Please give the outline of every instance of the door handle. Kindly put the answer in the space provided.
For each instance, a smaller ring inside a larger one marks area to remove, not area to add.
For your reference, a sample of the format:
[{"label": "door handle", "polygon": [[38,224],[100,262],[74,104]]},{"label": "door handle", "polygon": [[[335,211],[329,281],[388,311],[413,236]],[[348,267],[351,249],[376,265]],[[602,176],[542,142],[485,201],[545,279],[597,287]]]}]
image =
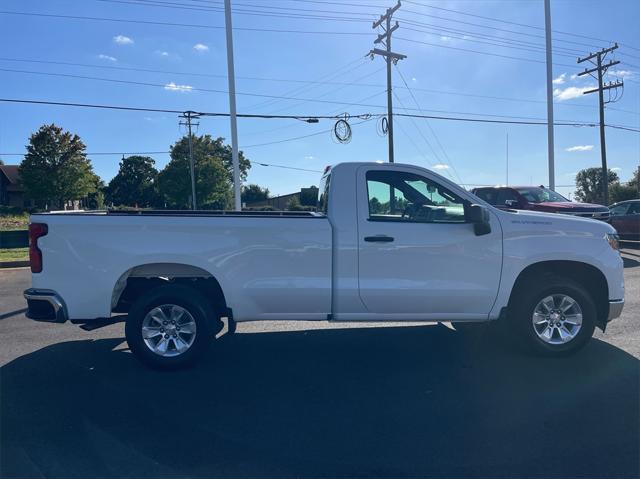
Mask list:
[{"label": "door handle", "polygon": [[394,238],[389,236],[383,235],[376,235],[374,236],[370,236],[364,237],[364,241],[369,242],[393,242]]}]

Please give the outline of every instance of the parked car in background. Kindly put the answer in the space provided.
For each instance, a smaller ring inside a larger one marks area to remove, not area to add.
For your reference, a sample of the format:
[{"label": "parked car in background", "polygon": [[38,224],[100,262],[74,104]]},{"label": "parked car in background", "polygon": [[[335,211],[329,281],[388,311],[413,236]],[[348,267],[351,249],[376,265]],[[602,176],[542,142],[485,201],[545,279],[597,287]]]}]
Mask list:
[{"label": "parked car in background", "polygon": [[616,203],[610,206],[610,222],[617,231],[622,240],[640,241],[640,198],[633,200],[629,200]]},{"label": "parked car in background", "polygon": [[487,202],[499,208],[539,211],[553,213],[567,214],[577,216],[602,220],[609,220],[609,209],[605,206],[595,204],[574,202],[569,200],[558,193],[541,185],[542,186],[502,186],[473,188],[472,193]]}]

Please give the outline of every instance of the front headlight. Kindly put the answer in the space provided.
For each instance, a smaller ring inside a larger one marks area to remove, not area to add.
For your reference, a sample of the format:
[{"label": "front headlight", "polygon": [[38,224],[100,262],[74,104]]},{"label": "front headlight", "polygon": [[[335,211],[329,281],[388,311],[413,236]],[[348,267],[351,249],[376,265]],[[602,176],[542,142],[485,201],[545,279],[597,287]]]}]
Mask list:
[{"label": "front headlight", "polygon": [[605,233],[605,238],[611,247],[613,249],[617,251],[621,250],[620,249],[620,242],[619,235],[617,234],[613,234],[607,233],[606,235]]}]

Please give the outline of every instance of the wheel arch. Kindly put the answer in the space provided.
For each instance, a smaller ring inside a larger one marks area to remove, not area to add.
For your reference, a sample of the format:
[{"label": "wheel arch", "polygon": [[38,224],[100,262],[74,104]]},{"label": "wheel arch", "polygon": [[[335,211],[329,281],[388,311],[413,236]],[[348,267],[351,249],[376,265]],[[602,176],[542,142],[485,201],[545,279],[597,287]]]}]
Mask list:
[{"label": "wheel arch", "polygon": [[120,275],[112,290],[111,305],[111,312],[126,313],[136,298],[154,288],[166,284],[173,283],[187,285],[201,292],[222,315],[229,315],[226,298],[220,283],[211,273],[199,267],[183,263],[146,263],[129,268]]},{"label": "wheel arch", "polygon": [[519,291],[525,287],[528,282],[536,278],[543,278],[546,276],[551,275],[570,279],[585,287],[596,304],[598,325],[601,326],[605,323],[608,315],[609,303],[609,290],[606,277],[602,271],[596,267],[590,264],[573,260],[549,260],[534,263],[527,266],[519,273],[509,298],[508,308],[512,309],[514,300],[518,297]]}]

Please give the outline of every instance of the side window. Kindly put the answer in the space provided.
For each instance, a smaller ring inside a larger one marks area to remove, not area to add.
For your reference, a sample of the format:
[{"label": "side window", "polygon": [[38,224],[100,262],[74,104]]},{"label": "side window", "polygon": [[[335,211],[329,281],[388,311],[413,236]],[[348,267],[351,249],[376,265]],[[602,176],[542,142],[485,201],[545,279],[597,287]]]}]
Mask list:
[{"label": "side window", "polygon": [[494,188],[488,188],[486,189],[482,189],[476,190],[475,195],[492,205],[497,205],[497,196],[498,190]]},{"label": "side window", "polygon": [[610,209],[610,215],[613,216],[619,216],[627,214],[627,209],[629,209],[629,204],[622,204],[614,207]]},{"label": "side window", "polygon": [[465,201],[439,184],[416,174],[393,171],[373,170],[368,172],[366,177],[367,181],[369,219],[375,221],[419,222],[424,223],[465,223]]},{"label": "side window", "polygon": [[636,215],[640,214],[640,203],[633,203],[629,208],[627,214],[632,215]]},{"label": "side window", "polygon": [[506,201],[519,201],[519,197],[517,193],[513,190],[509,188],[500,189],[497,197],[497,201],[496,205],[501,206],[507,206]]},{"label": "side window", "polygon": [[330,186],[331,174],[324,176],[321,182],[319,190],[318,205],[318,211],[324,213],[326,216],[328,208],[328,201]]}]

